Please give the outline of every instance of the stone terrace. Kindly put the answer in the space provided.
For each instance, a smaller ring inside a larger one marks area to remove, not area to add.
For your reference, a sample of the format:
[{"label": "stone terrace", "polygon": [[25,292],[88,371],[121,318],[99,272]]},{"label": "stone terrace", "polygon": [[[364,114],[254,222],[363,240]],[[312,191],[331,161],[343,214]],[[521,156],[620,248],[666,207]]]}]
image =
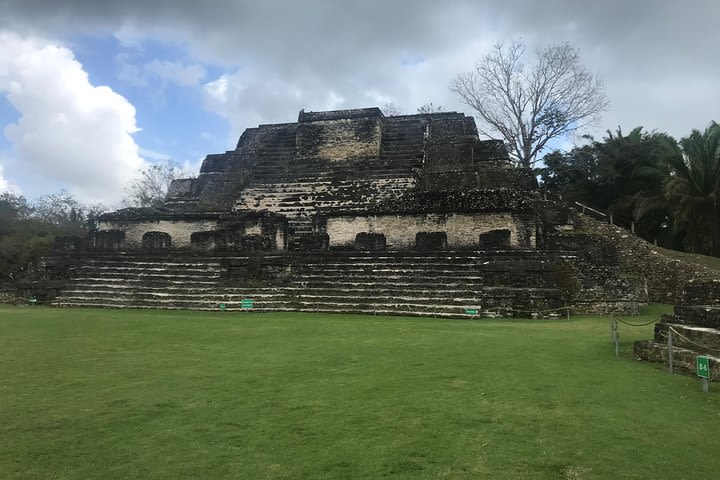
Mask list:
[{"label": "stone terrace", "polygon": [[635,355],[644,360],[668,364],[669,351],[668,346],[668,332],[673,329],[673,361],[674,369],[683,373],[696,374],[696,356],[701,355],[707,355],[709,359],[711,381],[720,381],[720,306],[676,306],[673,315],[664,315],[655,326],[653,339],[648,341],[636,341],[634,347]]},{"label": "stone terrace", "polygon": [[101,216],[97,229],[84,241],[90,252],[75,247],[83,242],[59,242],[63,251],[48,259],[48,276],[66,284],[52,303],[58,306],[217,309],[222,302],[228,310],[239,309],[242,298],[254,298],[257,310],[326,311],[464,317],[465,311],[501,309],[513,316],[569,306],[579,312],[610,308],[622,310],[645,298],[640,279],[631,279],[614,264],[598,256],[557,247],[558,232],[570,228],[568,216],[541,202],[531,170],[513,167],[502,140],[480,140],[473,118],[454,112],[385,117],[378,108],[322,112],[300,112],[297,122],[259,126],[244,131],[235,150],[206,156],[197,178],[174,181],[161,209],[126,209]]},{"label": "stone terrace", "polygon": [[383,253],[357,252],[293,253],[250,256],[221,255],[202,257],[174,254],[150,257],[139,254],[109,254],[79,259],[69,284],[51,303],[56,306],[118,307],[217,310],[222,302],[230,310],[239,310],[242,298],[254,298],[256,311],[312,311],[467,317],[466,309],[488,310],[500,308],[505,312],[524,308],[526,317],[532,311],[561,307],[564,303],[554,281],[553,255],[546,252],[529,251],[449,252],[387,252]]}]

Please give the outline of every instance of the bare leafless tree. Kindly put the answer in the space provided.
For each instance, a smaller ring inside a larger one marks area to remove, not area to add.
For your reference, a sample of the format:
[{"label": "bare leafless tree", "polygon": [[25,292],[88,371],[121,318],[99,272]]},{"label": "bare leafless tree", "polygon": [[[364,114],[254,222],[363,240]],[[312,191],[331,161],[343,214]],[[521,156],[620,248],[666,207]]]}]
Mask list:
[{"label": "bare leafless tree", "polygon": [[389,102],[390,103],[385,103],[381,109],[385,116],[396,116],[404,114],[402,107],[395,103]]},{"label": "bare leafless tree", "polygon": [[180,165],[172,160],[169,160],[162,163],[150,165],[149,167],[139,172],[139,176],[129,186],[125,197],[123,203],[130,206],[145,207],[160,207],[163,203],[171,182],[176,179],[183,178],[187,176]]},{"label": "bare leafless tree", "polygon": [[478,113],[480,122],[479,131],[487,136],[502,135],[509,145],[510,153],[520,166],[531,167],[536,163],[538,155],[552,138],[564,137],[595,123],[609,105],[602,81],[590,72],[581,64],[578,50],[568,43],[555,44],[537,50],[532,64],[526,68],[522,61],[526,51],[525,45],[518,40],[509,44],[499,43],[487,54],[477,62],[473,71],[456,75],[450,90],[457,94],[463,102]]},{"label": "bare leafless tree", "polygon": [[426,114],[439,113],[444,111],[441,105],[435,106],[432,101],[417,108],[417,113],[420,114]]}]

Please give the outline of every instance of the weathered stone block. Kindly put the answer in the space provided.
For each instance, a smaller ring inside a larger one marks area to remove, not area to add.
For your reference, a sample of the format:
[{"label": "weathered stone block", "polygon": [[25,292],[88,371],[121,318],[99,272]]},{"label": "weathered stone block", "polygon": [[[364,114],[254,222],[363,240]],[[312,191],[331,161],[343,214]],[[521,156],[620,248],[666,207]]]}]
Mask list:
[{"label": "weathered stone block", "polygon": [[676,305],[674,308],[675,317],[674,322],[685,325],[693,325],[703,327],[720,328],[720,306],[690,306]]},{"label": "weathered stone block", "polygon": [[254,234],[247,234],[240,237],[240,245],[243,250],[250,251],[266,251],[272,249],[272,239],[266,235]]},{"label": "weathered stone block", "polygon": [[[636,341],[634,344],[634,352],[635,356],[646,361],[656,362],[668,364],[668,345],[651,341]],[[673,366],[675,371],[692,375],[696,375],[696,358],[698,354],[696,351],[682,348],[673,348]],[[709,356],[710,376],[711,381],[716,381],[720,380],[720,359],[714,356]]]},{"label": "weathered stone block", "polygon": [[690,279],[685,285],[683,293],[683,303],[689,305],[707,305],[720,304],[720,279]]},{"label": "weathered stone block", "polygon": [[146,251],[153,251],[153,252],[170,250],[172,246],[172,241],[171,237],[168,233],[157,231],[149,231],[142,235],[142,249]]},{"label": "weathered stone block", "polygon": [[419,232],[416,234],[415,245],[416,250],[429,250],[438,251],[447,249],[448,245],[446,232]]},{"label": "weathered stone block", "polygon": [[298,240],[299,250],[302,251],[324,251],[328,250],[329,246],[329,235],[325,234],[309,234],[305,235],[301,235]]},{"label": "weathered stone block", "polygon": [[478,248],[481,249],[506,249],[511,247],[511,233],[509,229],[496,229],[479,235]]},{"label": "weathered stone block", "polygon": [[204,231],[192,233],[190,237],[191,241],[191,247],[196,250],[217,251],[225,251],[234,249],[240,247],[240,238],[239,233],[235,230],[223,229],[218,230]]},{"label": "weathered stone block", "polygon": [[569,232],[559,235],[553,236],[548,238],[549,248],[556,250],[578,252],[582,253],[588,258],[593,260],[593,263],[601,265],[618,265],[618,254],[616,245],[609,240],[595,235],[577,232]]},{"label": "weathered stone block", "polygon": [[362,251],[383,251],[387,249],[386,239],[385,235],[378,233],[361,232],[356,235],[355,244],[356,249]]},{"label": "weathered stone block", "polygon": [[121,230],[100,230],[98,231],[91,231],[88,235],[88,248],[95,251],[117,251],[125,249],[125,232]]}]

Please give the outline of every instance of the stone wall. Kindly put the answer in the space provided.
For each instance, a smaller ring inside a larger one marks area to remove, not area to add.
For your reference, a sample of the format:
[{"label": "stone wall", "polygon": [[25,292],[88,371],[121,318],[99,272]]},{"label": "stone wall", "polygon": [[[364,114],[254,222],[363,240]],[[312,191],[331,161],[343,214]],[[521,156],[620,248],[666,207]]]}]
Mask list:
[{"label": "stone wall", "polygon": [[[220,243],[226,246],[240,246],[239,238],[247,234],[267,237],[273,249],[285,249],[287,245],[287,218],[269,212],[241,211],[230,213],[183,213],[174,214],[166,209],[138,208],[130,208],[103,215],[99,218],[97,231],[91,232],[91,236],[97,236],[109,231],[120,231],[124,233],[123,248],[130,250],[140,250],[143,246],[143,236],[150,232],[156,235],[166,234],[170,236],[171,245],[173,249],[197,248],[198,244],[216,244],[215,240],[205,242],[198,239],[193,243],[192,235],[198,233],[208,233],[208,239],[214,238],[212,232],[221,231],[218,238],[223,239]],[[237,240],[224,241],[231,238]]]},{"label": "stone wall", "polygon": [[99,222],[98,227],[99,231],[110,230],[121,230],[125,231],[125,247],[129,249],[141,249],[143,236],[147,232],[163,232],[168,234],[171,238],[172,244],[174,248],[189,248],[191,245],[191,238],[192,233],[201,231],[214,230],[217,228],[217,220],[157,220],[155,221],[139,221],[135,222],[125,221],[107,221]]},{"label": "stone wall", "polygon": [[535,242],[534,219],[531,215],[503,213],[489,214],[451,214],[384,215],[362,216],[342,216],[326,218],[325,230],[330,238],[330,248],[353,248],[357,234],[364,232],[382,234],[386,237],[387,248],[393,250],[414,249],[416,235],[420,232],[447,232],[448,249],[478,249],[480,235],[496,230],[508,230],[510,234],[510,245],[514,247],[534,248]]},{"label": "stone wall", "polygon": [[17,288],[14,284],[6,283],[0,283],[0,304],[12,304],[16,303],[17,299]]},{"label": "stone wall", "polygon": [[333,162],[347,162],[361,157],[379,157],[382,126],[380,117],[345,119],[318,121],[300,124],[298,128],[297,139],[298,154],[303,157],[310,157]]},{"label": "stone wall", "polygon": [[672,328],[673,371],[696,376],[696,357],[700,355],[708,356],[711,381],[720,381],[720,359],[717,354],[720,350],[720,306],[699,306],[675,305],[673,314],[663,314],[660,319],[655,325],[653,339],[646,341],[636,341],[634,345],[634,353],[640,359],[668,364],[669,356],[668,334]]},{"label": "stone wall", "polygon": [[[621,227],[613,226],[578,213],[574,215],[575,231],[562,234],[570,238],[578,234],[587,236],[593,242],[587,243],[592,251],[599,252],[607,251],[597,245],[605,245],[614,249],[614,260],[623,272],[640,276],[646,280],[649,299],[654,302],[681,304],[686,300],[686,288],[695,283],[720,279],[720,271],[666,255],[657,247]],[[720,298],[703,298],[703,303],[720,303]],[[604,254],[595,253],[594,263],[602,263]],[[709,290],[707,294],[718,294],[720,291]]]},{"label": "stone wall", "polygon": [[720,306],[688,306],[676,305],[674,308],[674,315],[670,321],[673,323],[720,329]]}]

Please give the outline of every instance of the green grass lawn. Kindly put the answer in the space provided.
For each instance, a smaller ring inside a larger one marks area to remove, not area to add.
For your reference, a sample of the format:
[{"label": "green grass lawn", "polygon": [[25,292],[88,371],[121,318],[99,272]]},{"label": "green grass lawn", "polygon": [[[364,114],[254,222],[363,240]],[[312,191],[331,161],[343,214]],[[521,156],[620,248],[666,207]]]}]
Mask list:
[{"label": "green grass lawn", "polygon": [[[609,339],[609,319],[596,316],[551,321],[509,320],[468,321],[343,315],[259,314],[0,307],[0,478],[50,479],[381,478],[596,479],[720,479],[720,385],[714,383],[705,395],[697,378],[669,375],[659,366],[632,359],[632,340],[652,338],[652,326],[630,327],[621,324],[621,358],[615,359]],[[646,309],[634,323],[656,318],[667,306]]]}]

